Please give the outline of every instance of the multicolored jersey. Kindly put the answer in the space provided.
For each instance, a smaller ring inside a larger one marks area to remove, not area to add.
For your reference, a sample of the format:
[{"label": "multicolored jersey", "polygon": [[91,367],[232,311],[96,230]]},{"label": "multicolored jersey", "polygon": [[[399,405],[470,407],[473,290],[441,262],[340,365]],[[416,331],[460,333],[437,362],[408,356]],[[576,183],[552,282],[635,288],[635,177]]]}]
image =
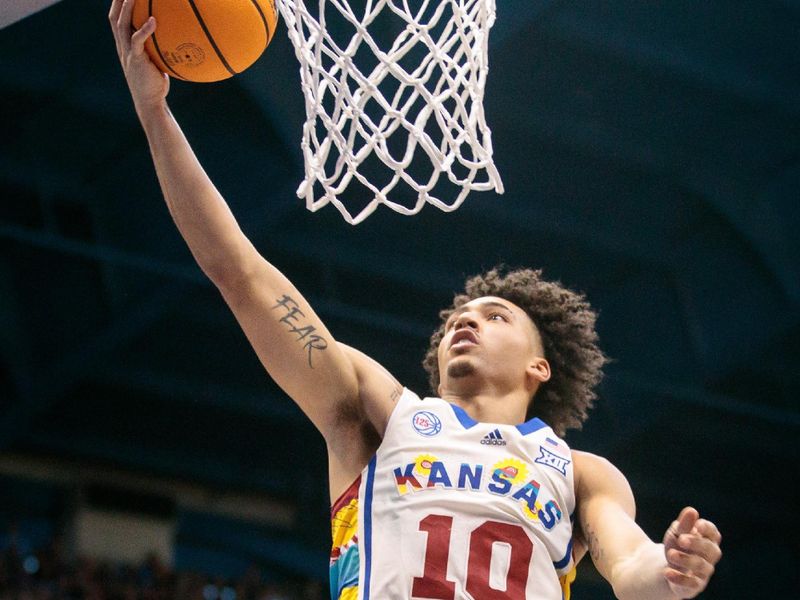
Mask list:
[{"label": "multicolored jersey", "polygon": [[475,422],[459,407],[437,398],[421,399],[405,389],[389,420],[383,441],[363,473],[332,507],[331,591],[333,600],[406,600],[410,599],[497,600],[569,600],[569,588],[575,574],[572,552],[572,516],[575,506],[571,450],[543,421],[535,418],[518,426]]}]

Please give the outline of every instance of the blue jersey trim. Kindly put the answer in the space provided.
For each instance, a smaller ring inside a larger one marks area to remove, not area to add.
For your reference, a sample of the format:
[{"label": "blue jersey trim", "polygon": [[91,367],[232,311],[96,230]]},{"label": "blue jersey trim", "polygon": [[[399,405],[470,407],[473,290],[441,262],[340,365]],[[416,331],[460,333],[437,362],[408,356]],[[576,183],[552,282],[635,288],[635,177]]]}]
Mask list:
[{"label": "blue jersey trim", "polygon": [[372,508],[374,477],[376,468],[377,456],[372,457],[368,466],[367,478],[365,487],[364,510],[364,531],[365,573],[363,595],[363,600],[369,600],[370,594],[371,571],[372,521]]},{"label": "blue jersey trim", "polygon": [[455,415],[459,421],[465,429],[469,429],[473,427],[479,423],[473,419],[460,407],[454,404],[450,404],[451,407]]},{"label": "blue jersey trim", "polygon": [[524,435],[527,435],[543,428],[548,427],[546,423],[537,418],[534,418],[524,423],[515,426],[520,433]]},{"label": "blue jersey trim", "polygon": [[561,560],[556,562],[554,560],[553,564],[556,569],[561,569],[567,566],[571,558],[572,552],[573,542],[570,538],[565,555]]}]

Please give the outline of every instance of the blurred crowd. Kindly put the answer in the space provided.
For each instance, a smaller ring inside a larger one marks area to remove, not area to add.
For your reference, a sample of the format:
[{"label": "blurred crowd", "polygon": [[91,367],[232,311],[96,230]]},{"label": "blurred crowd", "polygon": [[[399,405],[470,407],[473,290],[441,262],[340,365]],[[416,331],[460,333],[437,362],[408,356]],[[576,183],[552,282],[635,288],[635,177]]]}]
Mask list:
[{"label": "blurred crowd", "polygon": [[38,550],[22,548],[12,542],[0,545],[0,600],[322,600],[327,597],[319,582],[301,581],[275,583],[266,581],[259,570],[253,566],[242,578],[231,581],[189,572],[176,572],[168,568],[153,555],[137,566],[104,563],[85,558],[67,560],[61,541],[57,537]]}]

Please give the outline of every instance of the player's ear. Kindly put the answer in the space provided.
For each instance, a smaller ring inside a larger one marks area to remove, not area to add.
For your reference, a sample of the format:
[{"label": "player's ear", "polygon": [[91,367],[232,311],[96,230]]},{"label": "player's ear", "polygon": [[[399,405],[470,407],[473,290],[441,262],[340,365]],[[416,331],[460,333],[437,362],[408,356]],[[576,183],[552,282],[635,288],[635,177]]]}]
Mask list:
[{"label": "player's ear", "polygon": [[537,385],[548,381],[551,377],[551,371],[549,363],[544,357],[534,357],[529,364],[527,370],[527,374],[532,383],[536,381]]}]

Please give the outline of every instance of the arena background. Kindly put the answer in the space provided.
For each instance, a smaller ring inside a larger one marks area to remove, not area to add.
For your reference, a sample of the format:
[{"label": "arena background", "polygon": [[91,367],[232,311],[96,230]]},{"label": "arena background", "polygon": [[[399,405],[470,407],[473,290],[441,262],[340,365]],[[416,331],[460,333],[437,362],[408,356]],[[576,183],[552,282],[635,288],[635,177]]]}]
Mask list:
[{"label": "arena background", "polygon": [[[585,292],[600,312],[599,331],[613,362],[588,425],[567,438],[573,446],[607,456],[627,475],[636,494],[641,526],[657,539],[684,504],[691,504],[720,525],[725,555],[704,599],[798,597],[798,454],[800,371],[800,3],[788,0],[640,2],[500,0],[490,48],[491,69],[485,105],[506,195],[475,193],[452,215],[428,208],[414,218],[379,210],[358,228],[347,225],[332,207],[309,214],[293,194],[303,172],[299,145],[304,107],[294,55],[283,28],[257,66],[230,81],[203,86],[172,82],[171,105],[202,160],[259,250],[295,281],[338,338],[376,357],[413,390],[428,392],[420,362],[438,314],[466,276],[499,263],[543,267],[547,275]],[[261,598],[318,598],[325,587],[328,541],[326,465],[322,440],[264,373],[218,294],[195,267],[167,214],[119,66],[106,19],[108,2],[66,0],[11,25],[15,10],[47,3],[19,0],[0,8],[5,27],[0,32],[0,498],[0,594],[43,581],[47,552],[59,552],[67,572],[108,578],[118,562],[134,564],[145,588],[156,554],[168,572],[196,572],[206,598],[244,596],[243,578],[261,581]],[[573,596],[581,600],[613,597],[585,560]]]}]

